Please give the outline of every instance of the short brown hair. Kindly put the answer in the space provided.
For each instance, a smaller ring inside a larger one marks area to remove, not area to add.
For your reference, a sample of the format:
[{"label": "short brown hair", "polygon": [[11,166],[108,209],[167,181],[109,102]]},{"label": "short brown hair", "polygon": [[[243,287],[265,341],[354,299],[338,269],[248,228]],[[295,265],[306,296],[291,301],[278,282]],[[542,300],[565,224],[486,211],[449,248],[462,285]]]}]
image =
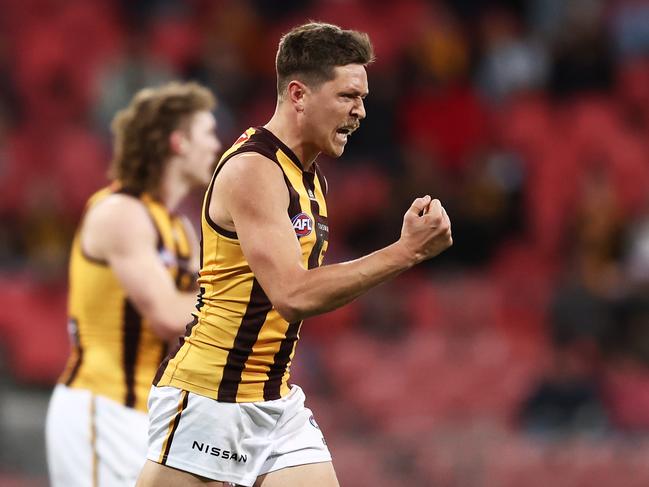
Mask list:
[{"label": "short brown hair", "polygon": [[374,60],[373,48],[369,37],[366,33],[350,30],[344,30],[335,25],[318,22],[311,22],[294,28],[283,36],[280,41],[276,57],[277,85],[278,95],[280,99],[291,78],[296,78],[308,85],[315,87],[319,84],[334,78],[334,67],[350,64],[360,64],[366,66]]},{"label": "short brown hair", "polygon": [[169,137],[174,130],[181,129],[191,115],[200,111],[213,109],[216,104],[215,96],[206,88],[196,83],[172,82],[159,87],[142,89],[135,95],[128,106],[117,113],[111,125],[114,137],[114,155],[111,163],[110,176],[119,181],[125,190],[138,194],[145,192],[155,197],[159,196],[159,187],[166,161],[171,153]]}]

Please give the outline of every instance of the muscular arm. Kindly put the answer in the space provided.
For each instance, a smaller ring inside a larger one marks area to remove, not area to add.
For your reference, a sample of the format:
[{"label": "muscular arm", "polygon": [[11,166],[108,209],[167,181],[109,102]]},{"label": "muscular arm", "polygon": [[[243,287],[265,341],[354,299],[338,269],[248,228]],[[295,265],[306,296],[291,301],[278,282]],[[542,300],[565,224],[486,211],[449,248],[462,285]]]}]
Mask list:
[{"label": "muscular arm", "polygon": [[395,243],[373,253],[355,260],[308,270],[303,267],[299,244],[287,214],[288,194],[281,170],[273,162],[258,154],[250,153],[236,156],[226,164],[216,179],[209,213],[216,222],[236,230],[243,252],[260,284],[277,310],[286,320],[293,322],[340,307],[374,287],[416,264],[441,252],[452,244],[449,219],[437,200],[431,201],[430,197],[418,198],[405,215],[401,238]]},{"label": "muscular arm", "polygon": [[81,243],[85,252],[95,258],[106,261],[112,269],[138,312],[149,321],[155,333],[164,340],[170,340],[182,334],[196,300],[196,296],[191,293],[182,293],[177,290],[173,281],[157,253],[157,234],[153,224],[144,206],[136,199],[123,195],[113,195],[90,210],[85,219],[81,233]]}]

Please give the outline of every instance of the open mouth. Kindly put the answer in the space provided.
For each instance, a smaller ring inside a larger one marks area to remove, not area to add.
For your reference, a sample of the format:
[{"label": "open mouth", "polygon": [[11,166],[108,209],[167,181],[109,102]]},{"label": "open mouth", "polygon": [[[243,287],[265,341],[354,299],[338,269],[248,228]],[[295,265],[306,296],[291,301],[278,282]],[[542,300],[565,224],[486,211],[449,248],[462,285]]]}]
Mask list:
[{"label": "open mouth", "polygon": [[338,128],[336,132],[340,134],[348,136],[352,134],[358,127],[358,124],[351,124],[349,125],[345,125]]}]

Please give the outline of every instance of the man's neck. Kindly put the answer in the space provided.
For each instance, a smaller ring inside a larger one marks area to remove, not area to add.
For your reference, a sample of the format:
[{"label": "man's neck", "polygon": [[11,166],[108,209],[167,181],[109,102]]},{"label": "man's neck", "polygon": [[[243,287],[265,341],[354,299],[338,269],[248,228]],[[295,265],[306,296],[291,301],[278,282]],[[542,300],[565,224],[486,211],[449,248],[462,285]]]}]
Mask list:
[{"label": "man's neck", "polygon": [[167,209],[171,212],[175,211],[191,189],[191,185],[177,173],[177,167],[171,160],[166,168],[165,173],[162,178],[160,195],[162,202]]},{"label": "man's neck", "polygon": [[308,171],[312,166],[319,153],[313,146],[309,146],[305,143],[296,117],[294,113],[287,113],[280,104],[276,109],[274,115],[264,127],[271,132],[287,146],[294,153],[301,163],[303,170]]}]

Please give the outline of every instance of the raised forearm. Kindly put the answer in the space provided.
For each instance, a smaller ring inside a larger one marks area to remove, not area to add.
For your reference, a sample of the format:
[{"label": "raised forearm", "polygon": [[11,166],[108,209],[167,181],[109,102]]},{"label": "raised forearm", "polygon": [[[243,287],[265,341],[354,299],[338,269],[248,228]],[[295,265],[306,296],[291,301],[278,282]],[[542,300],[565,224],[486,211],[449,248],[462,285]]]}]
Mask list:
[{"label": "raised forearm", "polygon": [[413,266],[416,261],[399,241],[391,245],[373,253],[355,260],[321,267],[305,271],[302,275],[295,279],[287,286],[285,296],[275,305],[279,312],[289,321],[297,321],[338,308],[350,302],[377,285],[394,277]]}]

